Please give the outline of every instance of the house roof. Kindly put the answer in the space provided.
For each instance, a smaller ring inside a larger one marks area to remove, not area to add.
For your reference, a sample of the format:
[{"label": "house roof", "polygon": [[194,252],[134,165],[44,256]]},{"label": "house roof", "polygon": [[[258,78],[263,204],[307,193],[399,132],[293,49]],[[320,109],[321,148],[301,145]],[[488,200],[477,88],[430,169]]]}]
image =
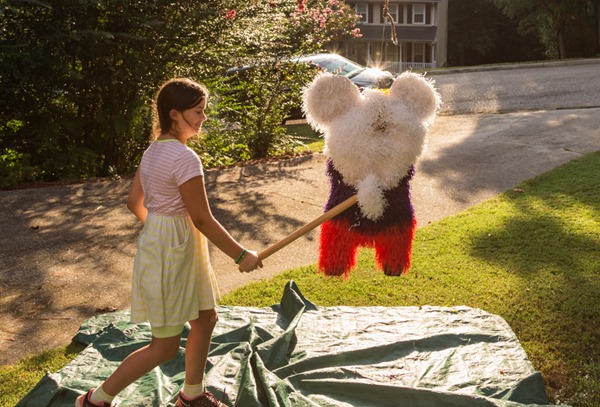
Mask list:
[{"label": "house roof", "polygon": [[[435,26],[418,27],[412,26],[396,26],[396,33],[399,41],[419,41],[432,42],[436,40],[437,27]],[[364,24],[360,26],[360,30],[363,40],[381,40],[382,38],[389,39],[391,38],[391,27],[388,25],[384,26],[380,25],[370,25]]]}]

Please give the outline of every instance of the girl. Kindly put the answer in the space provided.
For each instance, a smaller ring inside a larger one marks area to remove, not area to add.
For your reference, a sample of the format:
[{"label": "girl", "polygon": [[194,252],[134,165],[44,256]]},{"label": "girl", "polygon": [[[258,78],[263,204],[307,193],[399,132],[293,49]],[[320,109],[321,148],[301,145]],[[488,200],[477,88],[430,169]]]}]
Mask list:
[{"label": "girl", "polygon": [[102,385],[77,398],[75,407],[96,406],[110,407],[114,397],[130,384],[155,367],[170,360],[177,354],[185,322],[189,321],[191,327],[187,341],[185,356],[185,382],[177,401],[176,406],[225,406],[203,387],[203,379],[213,330],[218,318],[215,309],[216,280],[209,263],[207,238],[239,265],[240,272],[249,272],[263,265],[256,252],[247,250],[236,241],[212,215],[206,195],[202,166],[199,156],[186,145],[186,141],[199,132],[204,121],[208,92],[205,87],[189,79],[175,79],[167,82],[160,88],[155,105],[159,128],[158,136],[145,152],[131,187],[127,207],[145,224],[138,240],[138,248],[134,264],[131,312],[131,322],[150,321],[152,335],[151,343],[129,355]]}]

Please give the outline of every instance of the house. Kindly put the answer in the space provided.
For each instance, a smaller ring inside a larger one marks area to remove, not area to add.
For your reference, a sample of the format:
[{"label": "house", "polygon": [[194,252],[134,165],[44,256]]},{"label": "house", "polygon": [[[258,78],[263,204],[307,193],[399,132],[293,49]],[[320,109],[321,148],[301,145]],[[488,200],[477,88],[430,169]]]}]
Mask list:
[{"label": "house", "polygon": [[340,53],[350,59],[367,66],[376,66],[397,73],[410,69],[415,70],[423,70],[445,66],[447,62],[447,32],[448,0],[427,0],[397,1],[389,0],[389,12],[393,19],[397,38],[397,46],[392,41],[392,27],[389,21],[383,15],[385,0],[361,0],[345,2],[355,9],[356,13],[362,16],[359,27],[363,37],[342,42],[337,44]]}]

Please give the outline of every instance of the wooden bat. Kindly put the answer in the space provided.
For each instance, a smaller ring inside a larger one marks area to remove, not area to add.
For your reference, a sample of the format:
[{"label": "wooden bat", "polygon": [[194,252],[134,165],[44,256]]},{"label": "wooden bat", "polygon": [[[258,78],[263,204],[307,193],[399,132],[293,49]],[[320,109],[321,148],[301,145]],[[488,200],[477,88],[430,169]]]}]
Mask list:
[{"label": "wooden bat", "polygon": [[331,219],[357,203],[357,196],[354,195],[329,210],[317,218],[298,229],[274,244],[270,246],[258,254],[258,257],[263,260],[270,256],[312,230],[326,221]]}]

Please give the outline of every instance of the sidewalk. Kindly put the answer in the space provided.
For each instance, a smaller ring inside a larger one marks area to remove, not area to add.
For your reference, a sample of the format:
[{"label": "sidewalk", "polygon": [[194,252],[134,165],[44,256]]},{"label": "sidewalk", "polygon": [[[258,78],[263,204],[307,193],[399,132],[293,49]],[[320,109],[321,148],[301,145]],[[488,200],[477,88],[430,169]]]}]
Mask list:
[{"label": "sidewalk", "polygon": [[[14,191],[0,191],[0,222],[4,225],[0,243],[0,364],[10,364],[26,356],[69,343],[81,322],[99,311],[129,308],[130,282],[136,239],[141,227],[125,207],[130,179]],[[589,152],[600,150],[600,108],[512,113],[503,115],[439,116],[430,134],[427,148],[417,165],[411,191],[419,225],[423,226],[488,199],[528,179]],[[325,175],[325,156],[317,154],[273,163],[206,171],[206,182],[213,213],[237,239],[250,248],[260,251],[320,215],[327,197],[328,181]],[[315,263],[317,256],[317,233],[316,229],[267,259],[263,269],[250,274],[240,274],[232,260],[212,248],[212,261],[222,293],[295,267]]]}]

